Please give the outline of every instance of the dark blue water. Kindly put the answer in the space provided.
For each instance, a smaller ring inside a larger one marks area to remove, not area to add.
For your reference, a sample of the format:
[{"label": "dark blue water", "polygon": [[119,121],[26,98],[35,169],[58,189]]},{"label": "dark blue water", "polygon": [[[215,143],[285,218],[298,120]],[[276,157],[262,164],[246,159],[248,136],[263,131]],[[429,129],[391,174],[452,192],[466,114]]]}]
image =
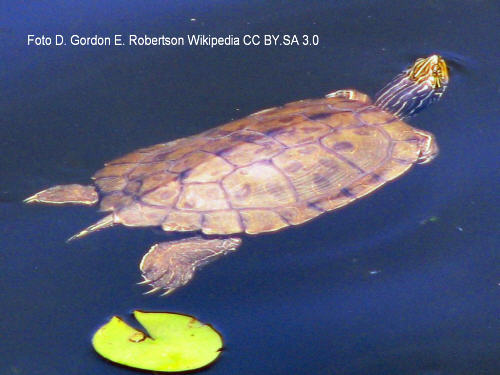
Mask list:
[{"label": "dark blue water", "polygon": [[[1,157],[0,172],[0,374],[134,374],[133,370],[116,367],[98,357],[89,345],[93,331],[115,313],[126,317],[134,308],[188,313],[214,325],[224,335],[226,351],[206,373],[215,374],[399,374],[431,375],[500,373],[498,248],[499,244],[498,155],[500,9],[497,1],[339,1],[335,2],[259,1],[106,1],[3,2],[0,6]],[[139,280],[138,263],[151,244],[166,239],[158,230],[114,228],[66,245],[64,240],[100,217],[93,208],[26,206],[19,201],[36,191],[59,183],[89,183],[89,177],[106,161],[137,148],[193,134],[260,109],[302,98],[318,97],[340,88],[356,88],[372,95],[415,58],[433,53],[442,54],[451,64],[451,85],[443,100],[411,120],[412,124],[436,134],[442,153],[429,165],[415,167],[409,174],[360,202],[307,224],[273,234],[245,238],[241,250],[201,270],[190,285],[168,297],[143,296],[144,288],[133,284]],[[86,35],[141,34],[171,35],[318,34],[320,45],[307,47],[54,47],[26,46],[27,34],[74,34]]]}]

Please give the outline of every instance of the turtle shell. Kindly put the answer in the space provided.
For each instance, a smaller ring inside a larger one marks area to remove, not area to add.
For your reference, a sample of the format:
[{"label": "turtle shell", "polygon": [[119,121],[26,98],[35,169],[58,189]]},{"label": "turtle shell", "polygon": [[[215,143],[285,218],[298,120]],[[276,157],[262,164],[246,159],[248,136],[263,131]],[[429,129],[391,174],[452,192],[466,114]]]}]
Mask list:
[{"label": "turtle shell", "polygon": [[185,231],[202,230],[205,234],[258,233],[277,230],[286,226],[300,224],[328,211],[334,210],[368,194],[408,170],[419,158],[422,139],[417,130],[390,114],[374,106],[366,95],[359,93],[352,98],[336,97],[298,101],[262,111],[193,136],[141,149],[110,162],[93,177],[100,193],[102,211],[113,211],[115,222],[130,226],[160,226],[167,231]]}]

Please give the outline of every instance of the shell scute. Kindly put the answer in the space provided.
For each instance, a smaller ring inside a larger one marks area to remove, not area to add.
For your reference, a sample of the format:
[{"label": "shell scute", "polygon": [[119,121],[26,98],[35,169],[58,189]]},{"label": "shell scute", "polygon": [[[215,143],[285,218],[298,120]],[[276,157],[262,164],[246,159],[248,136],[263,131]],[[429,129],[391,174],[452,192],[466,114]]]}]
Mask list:
[{"label": "shell scute", "polygon": [[387,112],[381,110],[374,106],[370,106],[362,111],[360,111],[358,115],[361,121],[366,124],[373,125],[380,125],[387,124],[394,121],[398,121],[395,116]]},{"label": "shell scute", "polygon": [[356,198],[360,198],[370,193],[378,188],[383,185],[385,181],[382,177],[377,174],[368,174],[361,178],[350,185],[346,186],[344,193],[345,195],[345,191],[348,191],[348,194]]},{"label": "shell scute", "polygon": [[344,193],[346,191],[339,191],[335,194],[330,196],[325,196],[311,203],[316,207],[324,211],[329,211],[337,209],[342,207],[348,204],[356,199],[353,195]]},{"label": "shell scute", "polygon": [[249,117],[245,117],[245,118],[229,122],[229,123],[225,124],[209,130],[201,134],[202,135],[209,138],[217,138],[226,136],[236,131],[242,130],[248,127],[257,122],[256,118]]},{"label": "shell scute", "polygon": [[289,126],[283,128],[279,131],[275,132],[274,138],[289,147],[291,147],[302,144],[314,142],[320,137],[330,132],[331,128],[328,126],[315,121],[310,121],[303,117],[302,116],[301,120]]},{"label": "shell scute", "polygon": [[250,130],[254,131],[268,135],[271,135],[281,131],[285,131],[286,128],[294,124],[301,123],[305,118],[299,114],[293,114],[274,117],[269,116],[262,118],[246,128],[246,130]]},{"label": "shell scute", "polygon": [[160,207],[145,206],[139,202],[134,202],[127,205],[115,212],[114,216],[114,220],[116,223],[120,223],[127,226],[159,226],[163,221],[167,214],[164,208]]},{"label": "shell scute", "polygon": [[233,141],[227,136],[225,136],[220,138],[214,139],[212,139],[200,148],[203,151],[217,155],[221,154],[222,153],[226,150],[233,148],[235,145]]},{"label": "shell scute", "polygon": [[234,210],[222,210],[218,211],[208,212],[203,215],[202,225],[202,229],[203,233],[208,234],[228,234],[239,233],[243,231],[243,228],[241,224],[241,220],[238,211]]},{"label": "shell scute", "polygon": [[374,169],[390,156],[391,146],[391,140],[387,138],[384,134],[374,127],[368,126],[364,126],[350,129],[340,129],[336,132],[328,135],[321,139],[321,143],[327,148],[340,155],[363,171],[370,171]]},{"label": "shell scute", "polygon": [[134,199],[130,196],[125,194],[121,191],[117,192],[113,192],[104,196],[101,200],[100,207],[100,211],[115,211],[125,206],[130,204]]},{"label": "shell scute", "polygon": [[269,159],[283,150],[283,146],[271,138],[259,133],[251,132],[239,132],[232,135],[232,139],[231,146],[218,151],[218,155],[224,158],[225,161],[236,166],[244,166],[262,160],[267,160]]},{"label": "shell scute", "polygon": [[346,128],[357,127],[361,125],[359,120],[353,112],[339,112],[334,115],[320,118],[315,120],[322,123],[327,125],[331,128],[335,129],[342,128]]},{"label": "shell scute", "polygon": [[170,146],[170,143],[166,144],[163,148],[158,150],[153,154],[149,155],[149,161],[174,161],[182,159],[184,156],[202,148],[208,141],[206,138],[198,136],[193,136],[180,139],[179,141],[172,146]]},{"label": "shell scute", "polygon": [[249,234],[255,234],[264,232],[275,231],[289,225],[279,214],[271,210],[259,209],[246,209],[240,211],[244,227],[245,227],[245,232]]},{"label": "shell scute", "polygon": [[394,145],[392,151],[392,158],[407,162],[408,163],[412,163],[416,162],[420,153],[420,148],[419,144],[417,140],[413,140],[409,141],[398,141],[394,142]]},{"label": "shell scute", "polygon": [[166,172],[170,164],[167,160],[162,162],[154,162],[143,164],[138,164],[127,174],[127,178],[132,180],[139,178],[145,178],[150,175],[162,172]]},{"label": "shell scute", "polygon": [[260,111],[250,116],[258,118],[261,123],[270,121],[274,119],[279,120],[290,118],[299,115],[312,115],[325,112],[333,112],[331,107],[322,99],[305,100],[296,102],[288,103],[281,107],[277,107],[267,111]]},{"label": "shell scute", "polygon": [[300,201],[307,202],[318,199],[326,194],[340,190],[343,186],[359,177],[360,172],[347,163],[340,159],[334,154],[323,148],[318,144],[307,145],[295,147],[287,150],[273,159],[274,164],[287,176],[297,192]]},{"label": "shell scute", "polygon": [[175,204],[181,191],[181,185],[178,179],[172,179],[172,175],[167,175],[164,181],[161,180],[155,181],[159,184],[150,190],[142,194],[141,199],[145,203],[158,206],[163,206],[165,210]]},{"label": "shell scute", "polygon": [[214,155],[206,156],[206,160],[202,163],[192,168],[187,175],[183,180],[184,183],[195,183],[215,182],[220,181],[223,177],[227,175],[234,170],[234,167],[221,157]]},{"label": "shell scute", "polygon": [[136,163],[141,162],[144,157],[144,155],[138,152],[133,152],[120,157],[115,159],[105,164],[107,166],[117,164]]},{"label": "shell scute", "polygon": [[162,172],[157,172],[144,177],[142,180],[142,184],[139,193],[141,195],[145,195],[151,192],[155,189],[166,186],[170,184],[176,185],[176,181],[178,178],[178,174],[171,173],[164,171],[160,171]]},{"label": "shell scute", "polygon": [[108,193],[116,191],[120,191],[126,187],[127,183],[127,179],[123,177],[104,177],[96,180],[95,182],[99,189],[102,193]]},{"label": "shell scute", "polygon": [[392,140],[398,141],[402,141],[416,138],[415,137],[415,132],[413,128],[407,124],[402,121],[393,121],[382,125],[381,128],[390,136]]},{"label": "shell scute", "polygon": [[189,184],[185,185],[181,193],[178,201],[175,207],[181,210],[207,211],[225,209],[229,208],[229,204],[226,198],[224,191],[218,183],[205,183],[203,184]]},{"label": "shell scute", "polygon": [[293,188],[283,174],[274,166],[267,162],[257,162],[247,167],[243,167],[236,170],[228,176],[223,179],[222,184],[229,197],[232,207],[239,208],[272,207],[287,205],[295,202],[295,196]]},{"label": "shell scute", "polygon": [[188,155],[186,154],[182,157],[176,160],[170,165],[169,170],[170,172],[181,173],[191,169],[200,165],[206,160],[208,156],[205,152],[201,151],[193,151]]},{"label": "shell scute", "polygon": [[412,162],[407,162],[399,160],[394,159],[390,159],[377,168],[374,172],[384,180],[386,181],[390,181],[398,177],[407,171],[413,164]]},{"label": "shell scute", "polygon": [[119,177],[123,176],[127,174],[135,168],[137,164],[112,164],[114,165],[109,165],[102,169],[98,171],[94,174],[93,178],[96,179],[107,177]]},{"label": "shell scute", "polygon": [[320,118],[329,117],[337,113],[339,111],[330,105],[325,99],[318,99],[318,103],[308,105],[303,107],[299,107],[298,113],[305,117],[312,118],[310,119],[316,118]]},{"label": "shell scute", "polygon": [[181,142],[182,139],[178,139],[170,142],[163,143],[152,145],[147,147],[141,148],[132,153],[132,154],[136,153],[143,154],[151,154],[155,155],[159,151],[171,149],[174,146]]},{"label": "shell scute", "polygon": [[299,205],[286,207],[278,207],[273,210],[280,215],[285,221],[292,225],[297,225],[303,223],[316,217],[320,215],[323,211],[311,207],[306,204]]},{"label": "shell scute", "polygon": [[127,195],[137,195],[137,194],[141,188],[142,185],[142,181],[140,180],[131,180],[133,181],[129,181],[123,190],[123,192]]},{"label": "shell scute", "polygon": [[171,210],[168,214],[166,218],[161,225],[164,231],[193,231],[201,229],[202,225],[201,224],[202,214],[195,212],[182,211],[176,210]]}]

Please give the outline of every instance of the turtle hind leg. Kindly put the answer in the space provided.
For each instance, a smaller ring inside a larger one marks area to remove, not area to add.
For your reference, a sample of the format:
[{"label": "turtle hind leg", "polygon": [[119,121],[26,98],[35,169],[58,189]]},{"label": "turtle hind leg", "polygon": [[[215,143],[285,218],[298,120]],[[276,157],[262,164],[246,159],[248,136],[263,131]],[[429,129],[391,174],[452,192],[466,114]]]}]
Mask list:
[{"label": "turtle hind leg", "polygon": [[58,185],[39,192],[25,199],[23,203],[34,203],[57,204],[67,204],[88,205],[92,205],[96,204],[98,200],[98,196],[97,192],[93,186],[86,186],[75,184],[69,185]]},{"label": "turtle hind leg", "polygon": [[140,268],[144,281],[139,284],[149,284],[153,288],[145,294],[153,293],[162,289],[165,290],[164,295],[171,293],[177,288],[187,284],[191,279],[196,269],[206,264],[231,251],[235,251],[241,244],[241,239],[237,238],[213,239],[208,239],[198,236],[177,241],[165,242],[154,245],[143,258],[140,264]]}]

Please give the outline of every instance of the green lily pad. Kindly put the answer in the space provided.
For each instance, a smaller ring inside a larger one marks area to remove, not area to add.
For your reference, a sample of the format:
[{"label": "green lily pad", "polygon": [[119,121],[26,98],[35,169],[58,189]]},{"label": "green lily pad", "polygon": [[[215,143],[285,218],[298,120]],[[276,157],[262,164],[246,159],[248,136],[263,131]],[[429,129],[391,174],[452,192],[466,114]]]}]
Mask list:
[{"label": "green lily pad", "polygon": [[101,327],[94,335],[92,342],[94,348],[100,355],[109,360],[127,366],[147,370],[169,372],[183,371],[201,368],[211,363],[220,355],[223,343],[220,334],[210,326],[202,323],[190,316],[172,313],[166,313],[134,311],[134,316],[145,329],[147,333],[142,332],[130,326],[117,316],[112,317],[110,321]]}]

